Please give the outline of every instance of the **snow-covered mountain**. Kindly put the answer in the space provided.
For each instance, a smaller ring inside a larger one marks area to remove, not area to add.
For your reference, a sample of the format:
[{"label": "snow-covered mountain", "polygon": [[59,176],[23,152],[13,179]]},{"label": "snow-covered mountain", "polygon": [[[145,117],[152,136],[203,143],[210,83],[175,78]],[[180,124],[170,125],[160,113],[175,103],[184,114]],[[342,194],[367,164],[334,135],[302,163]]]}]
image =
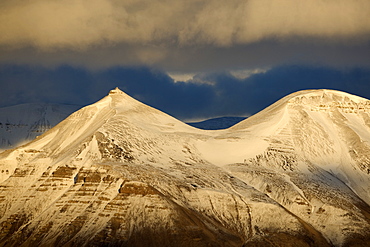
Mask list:
[{"label": "snow-covered mountain", "polygon": [[368,158],[370,154],[370,101],[342,92],[327,90],[302,91],[288,96],[257,114],[226,130],[203,130],[195,128],[135,100],[116,88],[98,102],[81,109],[35,140],[21,147],[0,153],[0,246],[249,246],[365,246],[370,244],[370,168]]},{"label": "snow-covered mountain", "polygon": [[53,127],[72,113],[81,107],[78,106],[58,104],[36,103],[32,103],[30,104],[24,104],[0,108],[0,149],[7,149],[16,147],[32,140],[37,136],[42,134]]},{"label": "snow-covered mountain", "polygon": [[230,127],[240,122],[241,121],[247,119],[244,117],[219,117],[217,118],[213,118],[198,122],[190,122],[186,123],[194,127],[207,130],[212,130],[225,129]]}]

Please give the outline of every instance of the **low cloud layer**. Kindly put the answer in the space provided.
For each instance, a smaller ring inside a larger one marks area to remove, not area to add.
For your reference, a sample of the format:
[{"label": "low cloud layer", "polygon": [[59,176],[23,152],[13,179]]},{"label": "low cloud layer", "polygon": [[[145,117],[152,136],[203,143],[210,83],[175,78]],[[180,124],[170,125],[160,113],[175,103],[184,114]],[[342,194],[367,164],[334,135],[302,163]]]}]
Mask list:
[{"label": "low cloud layer", "polygon": [[98,71],[68,66],[63,66],[52,69],[43,67],[10,65],[2,65],[0,71],[0,106],[4,106],[32,102],[51,102],[84,105],[93,103],[106,95],[113,88],[117,86],[130,95],[139,100],[183,120],[200,119],[222,116],[246,116],[256,113],[286,95],[299,90],[324,88],[341,90],[370,99],[370,70],[358,68],[342,70],[325,67],[299,66],[282,66],[273,68],[266,71],[256,72],[243,80],[229,72],[203,73],[196,75],[193,79],[186,82],[176,82],[164,72],[146,67],[116,67]]},{"label": "low cloud layer", "polygon": [[128,0],[124,1],[112,0],[37,0],[33,1],[11,0],[3,0],[0,5],[0,45],[4,48],[36,47],[42,50],[59,49],[81,50],[105,46],[114,46],[120,44],[136,44],[152,47],[168,47],[173,46],[182,47],[202,45],[210,45],[218,47],[226,47],[234,45],[247,44],[268,39],[284,41],[289,39],[310,38],[327,42],[359,42],[368,41],[370,36],[370,2],[366,0],[278,0],[234,0],[226,1],[212,0],[208,1],[204,0],[175,1],[171,0]]}]

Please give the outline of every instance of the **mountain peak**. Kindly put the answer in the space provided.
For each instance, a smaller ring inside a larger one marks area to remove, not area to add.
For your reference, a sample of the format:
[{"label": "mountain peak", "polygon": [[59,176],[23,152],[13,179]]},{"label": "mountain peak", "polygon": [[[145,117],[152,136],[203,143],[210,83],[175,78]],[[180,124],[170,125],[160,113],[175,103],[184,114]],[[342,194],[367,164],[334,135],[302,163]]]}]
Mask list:
[{"label": "mountain peak", "polygon": [[125,111],[131,109],[139,107],[149,108],[146,105],[127,94],[121,90],[117,87],[109,91],[109,93],[105,99],[107,99],[109,103],[110,107],[111,107]]},{"label": "mountain peak", "polygon": [[297,101],[298,100],[305,99],[307,100],[304,102],[310,103],[306,101],[308,100],[312,103],[325,102],[348,102],[361,103],[368,100],[359,96],[354,95],[344,92],[335,90],[325,89],[319,89],[315,90],[307,90],[299,91],[295,93],[293,93],[285,97],[290,103]]},{"label": "mountain peak", "polygon": [[321,112],[329,112],[338,110],[345,113],[349,113],[370,112],[370,102],[368,99],[348,93],[340,91],[328,89],[310,89],[294,92],[284,97],[255,115],[250,117],[236,125],[235,129],[243,128],[251,124],[255,124],[258,122],[263,122],[275,115],[279,112],[282,113],[288,108],[302,107],[308,111]]},{"label": "mountain peak", "polygon": [[110,90],[109,95],[122,94],[124,94],[124,92],[117,87],[114,89]]},{"label": "mountain peak", "polygon": [[357,113],[369,110],[370,101],[364,98],[358,96],[343,92],[334,90],[329,90],[325,89],[323,90],[308,90],[302,91],[289,95],[285,98],[288,106],[295,106],[299,105],[303,107],[308,107],[312,111],[330,111],[339,110],[343,112],[352,113]]}]

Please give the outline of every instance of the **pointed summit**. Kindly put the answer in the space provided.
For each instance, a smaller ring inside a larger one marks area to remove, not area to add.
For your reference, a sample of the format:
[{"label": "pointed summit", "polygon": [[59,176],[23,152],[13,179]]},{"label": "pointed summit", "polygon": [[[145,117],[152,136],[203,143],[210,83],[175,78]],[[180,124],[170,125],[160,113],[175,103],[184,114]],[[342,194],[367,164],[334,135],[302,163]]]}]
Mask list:
[{"label": "pointed summit", "polygon": [[115,89],[110,90],[109,95],[122,94],[124,94],[123,90],[122,92],[117,86]]},{"label": "pointed summit", "polygon": [[[45,155],[54,159],[75,159],[87,162],[99,160],[132,161],[139,163],[152,162],[161,160],[165,164],[172,160],[185,160],[190,159],[191,154],[182,151],[187,142],[187,135],[177,134],[183,132],[188,134],[197,133],[201,130],[193,128],[174,118],[133,98],[126,94],[117,87],[109,92],[107,96],[95,103],[85,107],[77,111],[46,133],[27,145],[27,149],[31,149],[45,151]],[[171,145],[171,153],[167,151]]]},{"label": "pointed summit", "polygon": [[106,98],[113,99],[113,105],[119,105],[123,103],[127,105],[129,103],[127,102],[132,102],[129,104],[140,105],[145,105],[145,104],[137,100],[124,92],[117,87],[111,90],[110,90]]}]

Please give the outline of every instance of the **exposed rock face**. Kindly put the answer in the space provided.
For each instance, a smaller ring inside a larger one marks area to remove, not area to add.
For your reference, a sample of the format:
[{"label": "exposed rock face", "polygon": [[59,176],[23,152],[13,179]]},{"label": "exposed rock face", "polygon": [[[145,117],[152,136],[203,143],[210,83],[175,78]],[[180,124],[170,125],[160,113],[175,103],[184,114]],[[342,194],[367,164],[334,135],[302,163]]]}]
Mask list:
[{"label": "exposed rock face", "polygon": [[370,126],[367,100],[341,92],[322,90],[301,92],[288,96],[260,113],[227,130],[207,131],[195,129],[133,99],[116,88],[104,99],[73,114],[60,124],[29,144],[0,154],[0,246],[365,246],[370,244],[370,192],[369,157]]}]

